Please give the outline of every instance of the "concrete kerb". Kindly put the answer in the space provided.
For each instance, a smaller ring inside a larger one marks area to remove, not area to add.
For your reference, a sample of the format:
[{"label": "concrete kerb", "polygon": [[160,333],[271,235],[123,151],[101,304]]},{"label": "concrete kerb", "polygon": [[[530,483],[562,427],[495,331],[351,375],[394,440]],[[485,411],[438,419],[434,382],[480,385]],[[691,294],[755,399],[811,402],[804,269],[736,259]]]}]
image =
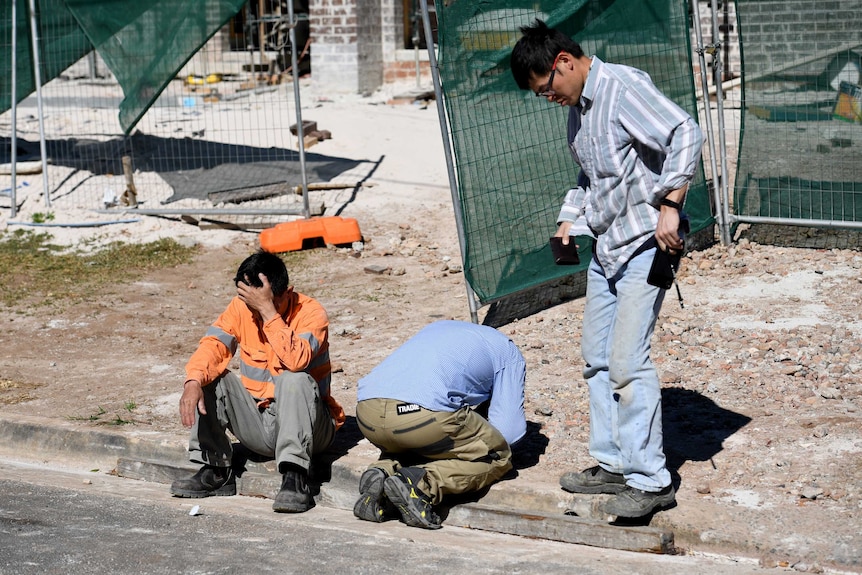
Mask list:
[{"label": "concrete kerb", "polygon": [[[194,471],[195,467],[187,461],[186,440],[183,436],[148,431],[97,429],[69,421],[59,422],[27,417],[0,420],[0,453],[11,457],[114,473],[118,476],[167,484]],[[459,502],[443,512],[445,524],[571,543],[626,550],[659,553],[675,552],[673,532],[666,527],[634,526],[619,527],[594,518],[564,515],[565,508],[577,508],[583,513],[591,514],[596,502],[573,504],[569,496],[558,489],[524,486],[514,489],[511,482],[502,482],[495,485],[477,501]],[[318,505],[351,511],[358,495],[357,488],[360,475],[370,462],[368,458],[348,453],[332,462],[315,498]],[[244,466],[245,470],[238,479],[238,492],[243,495],[272,498],[280,487],[280,477],[272,462],[248,462]]]},{"label": "concrete kerb", "polygon": [[[573,496],[562,491],[556,481],[537,481],[534,473],[496,484],[485,493],[471,501],[459,502],[443,512],[444,524],[585,545],[625,550],[670,553],[680,550],[766,558],[805,558],[853,570],[858,569],[862,542],[849,543],[837,550],[836,538],[826,533],[813,533],[808,541],[790,545],[786,542],[788,525],[780,526],[767,510],[747,509],[704,500],[685,492],[678,493],[679,506],[651,517],[650,526],[610,524],[599,510],[603,496]],[[196,470],[187,460],[186,435],[127,429],[95,428],[79,422],[16,416],[12,418],[0,417],[0,454],[59,467],[74,467],[167,484]],[[366,442],[361,442],[335,457],[326,473],[315,499],[319,506],[351,510],[356,499],[359,477],[377,452]],[[271,462],[247,462],[238,483],[240,494],[273,498],[280,486],[280,478]],[[802,522],[818,521],[815,510],[802,508],[798,520]]]}]

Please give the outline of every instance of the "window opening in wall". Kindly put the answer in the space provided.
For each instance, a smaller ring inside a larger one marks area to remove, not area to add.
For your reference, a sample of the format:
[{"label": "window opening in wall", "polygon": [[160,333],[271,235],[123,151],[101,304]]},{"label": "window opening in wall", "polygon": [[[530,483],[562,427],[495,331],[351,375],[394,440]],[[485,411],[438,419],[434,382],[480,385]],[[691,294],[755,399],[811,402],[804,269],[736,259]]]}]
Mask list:
[{"label": "window opening in wall", "polygon": [[[229,21],[229,40],[230,50],[234,52],[249,52],[255,71],[263,73],[283,73],[290,70],[292,58],[289,36],[289,15],[287,0],[251,0]],[[301,76],[310,73],[310,41],[308,11],[308,0],[293,0],[293,9],[296,22],[296,38],[299,72]]]},{"label": "window opening in wall", "polygon": [[[405,49],[411,49],[416,48],[427,49],[427,45],[422,17],[421,3],[420,0],[402,0],[403,4],[403,21],[404,35],[403,40]],[[432,31],[432,39],[433,43],[437,44],[437,28],[436,7],[433,0],[427,2]]]}]

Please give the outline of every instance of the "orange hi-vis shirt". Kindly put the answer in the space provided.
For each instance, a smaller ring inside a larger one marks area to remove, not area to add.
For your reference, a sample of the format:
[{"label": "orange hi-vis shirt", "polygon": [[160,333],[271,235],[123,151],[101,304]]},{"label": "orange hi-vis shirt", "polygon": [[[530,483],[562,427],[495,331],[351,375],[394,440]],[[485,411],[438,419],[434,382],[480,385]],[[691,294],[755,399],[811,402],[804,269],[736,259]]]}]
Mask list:
[{"label": "orange hi-vis shirt", "polygon": [[210,384],[224,374],[239,347],[240,375],[243,385],[262,407],[268,405],[274,398],[273,377],[285,371],[308,373],[318,384],[321,397],[326,403],[338,429],[346,420],[343,409],[330,394],[331,370],[328,337],[328,317],[323,307],[313,298],[291,291],[279,315],[264,324],[239,297],[234,297],[226,309],[207,331],[186,366],[186,377],[200,382],[202,386]]}]

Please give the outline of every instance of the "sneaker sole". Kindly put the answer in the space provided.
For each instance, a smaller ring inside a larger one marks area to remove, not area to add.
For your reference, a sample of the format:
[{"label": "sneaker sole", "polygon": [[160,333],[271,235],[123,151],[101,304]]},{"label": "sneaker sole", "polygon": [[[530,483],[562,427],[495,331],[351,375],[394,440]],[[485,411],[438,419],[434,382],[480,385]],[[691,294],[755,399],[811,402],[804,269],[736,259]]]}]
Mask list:
[{"label": "sneaker sole", "polygon": [[384,490],[388,498],[399,510],[405,523],[410,526],[428,529],[439,529],[443,526],[431,522],[421,516],[411,501],[410,492],[410,487],[396,477],[388,477],[384,482]]},{"label": "sneaker sole", "polygon": [[362,474],[359,485],[360,497],[355,504],[353,510],[354,515],[360,519],[372,522],[384,522],[384,514],[380,504],[384,491],[384,481],[387,476],[381,469],[380,473],[370,473],[367,471]]},{"label": "sneaker sole", "polygon": [[608,514],[621,518],[632,519],[644,517],[650,514],[667,508],[672,506],[676,503],[675,496],[675,492],[668,495],[656,498],[651,505],[646,507],[642,510],[634,511],[622,510],[622,513],[613,510],[612,502],[606,503],[602,510]]},{"label": "sneaker sole", "polygon": [[236,485],[232,484],[229,486],[223,486],[215,490],[205,491],[186,490],[171,487],[171,494],[176,497],[187,498],[202,498],[214,496],[233,496],[237,494]]},{"label": "sneaker sole", "polygon": [[301,513],[305,512],[309,510],[314,506],[313,502],[305,504],[301,503],[293,504],[288,504],[275,502],[272,506],[273,511],[280,513]]},{"label": "sneaker sole", "polygon": [[604,483],[596,485],[590,485],[574,484],[570,482],[566,482],[561,477],[560,482],[561,488],[566,491],[571,493],[586,494],[608,494],[615,495],[620,493],[626,489],[626,484],[610,483]]}]

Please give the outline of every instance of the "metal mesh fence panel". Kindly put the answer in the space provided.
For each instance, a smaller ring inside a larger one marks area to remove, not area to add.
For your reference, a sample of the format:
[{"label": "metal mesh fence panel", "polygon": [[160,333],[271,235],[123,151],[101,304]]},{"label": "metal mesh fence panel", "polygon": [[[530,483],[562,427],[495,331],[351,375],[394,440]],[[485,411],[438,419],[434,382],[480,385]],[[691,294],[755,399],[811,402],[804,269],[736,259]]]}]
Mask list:
[{"label": "metal mesh fence panel", "polygon": [[[96,0],[38,0],[35,15],[39,51],[32,51],[28,1],[16,0],[16,23],[11,22],[12,3],[3,3],[0,28],[0,141],[0,164],[10,163],[12,85],[7,80],[14,60],[18,79],[16,85],[17,191],[47,187],[50,207],[66,212],[78,209],[120,213],[134,207],[140,213],[188,214],[251,227],[264,227],[303,212],[303,175],[296,129],[296,97],[285,53],[287,14],[267,15],[266,27],[247,14],[245,20],[266,35],[264,51],[235,44],[225,23],[246,4],[244,0],[163,0],[147,3]],[[346,187],[363,179],[374,169],[371,162],[305,152],[305,182],[310,184],[329,183]],[[40,121],[33,69],[37,56],[42,80]],[[320,215],[325,208],[321,199],[311,199],[309,215]],[[40,136],[44,136],[48,170],[41,174]],[[6,190],[11,182],[7,170],[0,174],[0,188]],[[17,50],[13,59],[11,44],[13,30],[17,32]],[[129,198],[130,184],[137,194]]]},{"label": "metal mesh fence panel", "polygon": [[[687,3],[673,0],[615,0],[559,2],[541,0],[533,2],[499,0],[491,2],[442,2],[437,4],[440,75],[453,147],[465,238],[465,273],[479,300],[486,303],[585,268],[590,257],[591,240],[580,237],[581,267],[554,266],[548,239],[556,230],[555,222],[565,193],[577,180],[577,169],[567,149],[565,129],[567,110],[549,104],[528,91],[520,91],[512,78],[509,63],[511,50],[520,35],[520,27],[540,19],[572,36],[586,51],[607,61],[635,66],[649,73],[658,87],[696,118]],[[701,169],[686,200],[694,232],[712,224],[712,211]]]},{"label": "metal mesh fence panel", "polygon": [[807,220],[813,223],[853,226],[854,222],[862,222],[862,55],[862,0],[815,2],[800,0],[737,0],[737,14],[743,59],[743,78],[742,127],[732,210],[743,221],[759,218],[775,221]]}]

